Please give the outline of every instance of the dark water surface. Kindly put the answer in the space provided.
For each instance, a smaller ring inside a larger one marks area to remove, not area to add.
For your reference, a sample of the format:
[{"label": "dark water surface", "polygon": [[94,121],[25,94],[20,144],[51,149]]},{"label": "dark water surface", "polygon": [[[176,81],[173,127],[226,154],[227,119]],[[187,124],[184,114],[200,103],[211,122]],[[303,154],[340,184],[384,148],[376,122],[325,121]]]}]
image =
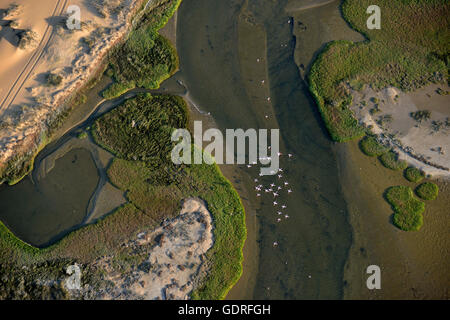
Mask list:
[{"label": "dark water surface", "polygon": [[13,187],[4,185],[0,187],[0,220],[21,239],[35,246],[44,246],[55,241],[82,223],[85,217],[89,200],[95,189],[99,180],[96,166],[89,151],[82,149],[73,149],[56,161],[53,169],[43,178],[33,183],[31,177],[27,177]]},{"label": "dark water surface", "polygon": [[[272,182],[278,185],[287,180],[293,192],[289,195],[283,193],[276,201],[287,205],[281,222],[277,222],[279,207],[274,208],[271,197],[262,197],[262,208],[259,213],[260,227],[259,241],[260,245],[259,267],[249,272],[258,272],[255,289],[251,296],[257,299],[326,299],[341,298],[343,289],[343,269],[351,242],[351,228],[347,221],[346,204],[339,184],[336,159],[332,149],[332,144],[323,127],[313,102],[294,62],[295,39],[292,34],[292,23],[283,9],[287,1],[249,0],[247,10],[253,21],[262,24],[266,29],[268,76],[272,104],[278,121],[285,151],[296,155],[289,161],[281,159],[284,177],[278,181],[276,177],[263,179],[264,185]],[[238,42],[238,17],[245,1],[201,0],[184,0],[179,10],[177,44],[182,71],[177,76],[182,77],[197,105],[204,110],[210,112],[221,128],[264,128],[265,124],[257,115],[263,107],[251,103],[240,73],[245,62],[239,57]],[[261,199],[254,197],[253,202]],[[290,218],[284,219],[286,213]]]}]

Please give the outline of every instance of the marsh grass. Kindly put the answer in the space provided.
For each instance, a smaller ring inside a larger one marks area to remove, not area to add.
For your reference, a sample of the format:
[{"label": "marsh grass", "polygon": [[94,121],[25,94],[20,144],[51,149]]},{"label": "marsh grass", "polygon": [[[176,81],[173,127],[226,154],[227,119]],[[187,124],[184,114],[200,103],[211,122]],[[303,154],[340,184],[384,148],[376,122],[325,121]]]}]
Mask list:
[{"label": "marsh grass", "polygon": [[[163,95],[155,96],[143,94],[126,101],[122,105],[98,119],[91,130],[96,141],[116,155],[107,172],[110,182],[125,192],[128,202],[109,215],[91,224],[74,231],[56,243],[46,248],[40,249],[30,246],[13,235],[4,225],[0,223],[0,245],[2,261],[8,262],[0,272],[10,277],[18,265],[28,265],[34,268],[40,263],[46,263],[53,268],[64,270],[61,266],[52,262],[61,260],[82,263],[85,267],[83,275],[91,285],[101,278],[100,271],[90,267],[92,262],[101,257],[113,256],[113,266],[120,272],[126,272],[137,266],[145,256],[140,253],[131,252],[122,244],[132,239],[140,232],[154,229],[165,219],[174,217],[180,211],[182,199],[194,197],[204,200],[213,218],[214,246],[206,253],[209,269],[207,275],[192,294],[193,299],[223,299],[228,291],[237,281],[242,273],[243,247],[246,236],[244,208],[238,195],[231,184],[221,173],[217,165],[188,165],[174,166],[167,154],[167,148],[171,145],[170,134],[175,127],[186,128],[188,121],[186,104],[181,98]],[[16,293],[9,282],[3,291],[0,287],[0,296],[14,297]],[[41,298],[46,295],[40,291],[31,291],[24,289],[30,297]],[[60,287],[51,289],[58,295],[64,298],[64,290]],[[43,276],[47,276],[46,269],[39,269]]]},{"label": "marsh grass", "polygon": [[439,191],[439,189],[437,185],[431,182],[425,182],[421,184],[415,189],[415,192],[419,198],[423,199],[424,200],[433,200],[437,198]]},{"label": "marsh grass", "polygon": [[380,156],[384,154],[390,150],[381,144],[380,144],[374,136],[366,136],[361,140],[359,145],[363,153],[369,156],[374,157]]},{"label": "marsh grass", "polygon": [[347,84],[358,84],[356,90],[361,84],[368,84],[375,89],[393,86],[405,91],[415,90],[431,82],[448,81],[448,53],[449,3],[444,0],[380,0],[376,2],[382,12],[382,30],[367,30],[366,25],[367,16],[366,8],[373,3],[369,0],[345,0],[342,5],[342,12],[345,19],[353,28],[365,35],[366,41],[356,43],[348,41],[335,41],[328,44],[313,64],[308,78],[310,90],[315,98],[322,116],[332,138],[337,141],[343,142],[363,136],[363,130],[354,118],[348,107],[351,102],[351,94],[345,89]]},{"label": "marsh grass", "polygon": [[379,158],[382,164],[387,168],[397,171],[405,170],[408,166],[407,162],[398,158],[398,154],[391,150],[389,152],[382,154]]},{"label": "marsh grass", "polygon": [[402,230],[407,231],[418,231],[423,224],[423,217],[422,215],[425,209],[425,204],[421,201],[415,198],[412,190],[410,187],[402,186],[395,186],[387,189],[385,193],[385,198],[391,205],[394,211],[393,223]]},{"label": "marsh grass", "polygon": [[412,167],[408,167],[404,172],[405,177],[408,181],[416,183],[420,182],[425,176],[424,172],[416,168]]},{"label": "marsh grass", "polygon": [[157,6],[145,12],[138,23],[130,34],[126,42],[112,51],[109,58],[110,64],[110,69],[108,72],[115,81],[111,86],[104,90],[102,94],[105,99],[111,99],[119,96],[127,91],[136,87],[140,87],[150,89],[157,89],[162,81],[168,78],[177,70],[179,63],[177,54],[175,49],[168,40],[158,34],[158,30],[163,27],[174,13],[180,4],[182,0],[167,0],[165,1],[160,1]]},{"label": "marsh grass", "polygon": [[[186,127],[188,122],[185,102],[181,98],[169,96],[152,96],[147,94],[137,96],[98,120],[93,130],[96,141],[118,155],[107,171],[111,183],[126,192],[127,199],[135,208],[152,221],[161,221],[166,218],[171,218],[179,212],[181,201],[186,198],[197,197],[205,201],[214,221],[214,246],[207,254],[210,267],[207,278],[191,296],[196,299],[222,299],[242,274],[242,250],[246,235],[244,210],[239,197],[229,181],[222,175],[216,165],[174,165],[168,156],[172,147],[170,136],[173,129]],[[135,126],[129,125],[134,121]]]}]

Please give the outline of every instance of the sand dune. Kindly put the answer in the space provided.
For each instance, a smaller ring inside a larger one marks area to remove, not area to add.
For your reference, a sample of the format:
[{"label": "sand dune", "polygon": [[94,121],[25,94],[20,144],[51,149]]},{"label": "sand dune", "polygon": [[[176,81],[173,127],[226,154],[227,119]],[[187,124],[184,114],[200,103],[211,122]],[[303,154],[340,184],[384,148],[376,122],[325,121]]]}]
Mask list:
[{"label": "sand dune", "polygon": [[[68,0],[14,1],[0,0],[0,5],[2,20],[2,38],[0,42],[0,89],[0,166],[8,161],[14,155],[29,151],[39,145],[46,122],[56,114],[66,100],[96,72],[108,50],[120,41],[130,29],[132,17],[135,11],[144,0],[72,0],[69,5],[77,5],[80,9],[82,29],[78,30],[70,30],[65,26],[67,17],[66,11],[69,4]],[[39,45],[35,48],[19,49],[16,34],[22,29],[36,32]],[[6,9],[13,3],[20,5],[20,11],[13,16],[4,17]],[[57,75],[61,81],[55,85],[47,85],[47,78],[49,73]],[[14,21],[14,28],[8,27]]]}]

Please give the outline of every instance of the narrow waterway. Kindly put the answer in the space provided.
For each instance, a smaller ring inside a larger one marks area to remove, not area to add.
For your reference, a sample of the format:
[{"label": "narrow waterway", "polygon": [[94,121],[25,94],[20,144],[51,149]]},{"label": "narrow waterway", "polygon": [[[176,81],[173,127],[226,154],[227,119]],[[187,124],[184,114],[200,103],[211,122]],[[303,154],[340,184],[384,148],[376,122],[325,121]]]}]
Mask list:
[{"label": "narrow waterway", "polygon": [[[313,101],[294,61],[295,41],[293,34],[294,21],[283,8],[289,1],[249,0],[184,0],[178,12],[177,47],[180,60],[180,71],[163,85],[160,91],[183,95],[198,108],[211,115],[220,129],[233,128],[281,128],[282,176],[259,177],[257,168],[247,170],[248,175],[267,187],[272,183],[283,188],[275,206],[270,194],[257,197],[255,192],[247,199],[257,211],[259,257],[253,264],[247,261],[244,278],[251,274],[255,281],[245,287],[246,292],[233,292],[233,296],[260,299],[326,299],[341,298],[343,290],[343,269],[351,242],[351,230],[347,220],[346,204],[338,180],[337,163],[333,145],[323,126]],[[55,166],[42,183],[53,187],[44,198],[30,177],[13,187],[2,186],[0,190],[0,204],[9,206],[0,208],[0,218],[19,237],[35,245],[45,244],[78,226],[86,217],[86,209],[98,183],[98,173],[88,151],[77,148],[56,161]],[[43,150],[36,160],[36,171],[43,160],[98,117],[134,94],[136,90],[117,99],[100,104],[90,117]],[[255,185],[245,179],[231,182],[247,184],[242,188],[253,192]],[[17,205],[23,197],[25,193],[28,201]],[[79,207],[72,208],[72,203],[77,203]],[[290,159],[288,153],[294,154]]]},{"label": "narrow waterway", "polygon": [[[286,205],[278,222],[280,207],[273,205],[271,196],[253,197],[250,201],[261,202],[261,208],[258,212],[260,225],[258,239],[260,250],[258,266],[246,272],[257,272],[254,292],[242,294],[258,299],[326,299],[341,298],[343,290],[343,269],[351,242],[351,229],[347,219],[346,204],[338,181],[337,164],[333,146],[323,127],[313,101],[294,61],[295,40],[292,29],[293,22],[284,9],[288,1],[272,1],[254,0],[246,1],[198,0],[184,0],[179,10],[177,39],[181,70],[177,76],[187,84],[192,98],[200,108],[211,113],[221,129],[230,128],[275,128],[279,124],[284,154],[293,153],[292,159],[282,158],[283,177],[260,179],[258,183],[282,185],[287,181],[293,192],[280,194],[277,203]],[[239,41],[241,37],[246,37],[246,43],[265,43],[266,49],[265,55],[253,60],[244,58],[238,47],[246,44]],[[263,83],[269,86],[268,97],[253,97],[255,83]],[[249,79],[248,74],[258,74],[261,63],[266,63],[266,78]],[[252,32],[262,27],[266,33]],[[258,178],[256,170],[251,173]],[[250,26],[241,27],[243,22]]]}]

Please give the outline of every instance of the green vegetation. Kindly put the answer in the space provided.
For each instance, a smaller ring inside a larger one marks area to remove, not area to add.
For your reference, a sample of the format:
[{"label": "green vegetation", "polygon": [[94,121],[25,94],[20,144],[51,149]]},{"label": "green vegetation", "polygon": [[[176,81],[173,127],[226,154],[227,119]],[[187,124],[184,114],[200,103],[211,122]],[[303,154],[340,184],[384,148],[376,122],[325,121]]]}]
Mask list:
[{"label": "green vegetation", "polygon": [[398,159],[398,154],[393,151],[389,151],[389,152],[382,154],[379,158],[381,162],[385,167],[393,170],[400,171],[406,169],[408,165],[406,161]]},{"label": "green vegetation", "polygon": [[81,132],[76,136],[80,139],[85,139],[89,136],[88,135],[86,131],[83,131]]},{"label": "green vegetation", "polygon": [[408,167],[404,172],[405,177],[408,181],[416,183],[421,181],[425,176],[424,172],[416,168],[412,167]]},{"label": "green vegetation", "polygon": [[415,112],[411,112],[410,115],[413,119],[420,123],[425,120],[426,122],[431,116],[431,112],[427,110],[419,110]]},{"label": "green vegetation", "polygon": [[[164,26],[176,10],[181,2],[181,0],[159,0],[156,6],[140,14],[135,30],[140,31],[134,36],[131,35],[135,32],[131,32],[130,37],[133,37],[137,52],[134,52],[134,45],[130,47],[125,44],[111,52],[110,57],[111,62],[110,66],[111,74],[117,76],[120,81],[113,84],[103,92],[104,97],[108,99],[114,98],[136,86],[134,82],[134,77],[159,86],[159,83],[168,77],[175,71],[178,66],[178,58],[175,50],[168,41],[159,35],[157,31]],[[52,135],[62,124],[74,107],[85,102],[86,98],[82,92],[78,92],[67,105],[55,118],[50,120],[48,126],[48,130],[44,134],[35,152],[17,156],[9,160],[7,164],[0,168],[0,184],[6,182],[11,185],[15,184],[21,180],[32,170],[34,158],[37,154],[49,142]],[[116,65],[114,62],[123,59],[133,61],[134,57],[131,54],[140,54],[144,53],[145,57],[137,57],[141,62],[147,59],[157,59],[148,62],[154,66],[153,79],[143,71],[151,71],[144,68],[139,70],[132,69],[138,73],[129,72],[124,74],[132,77],[130,81],[126,81],[121,75],[121,71],[117,69],[119,65],[129,67],[128,63]],[[94,75],[81,90],[88,90],[94,87],[102,76],[106,66],[101,66],[97,75]],[[154,44],[152,50],[145,50],[149,53],[145,55],[143,44],[153,42]],[[59,84],[59,75],[51,75],[49,83]],[[159,73],[157,72],[167,68],[168,73]]]},{"label": "green vegetation", "polygon": [[50,72],[47,76],[46,81],[46,85],[49,86],[58,86],[62,81],[62,77],[59,75],[51,73]]},{"label": "green vegetation", "polygon": [[136,27],[130,34],[126,42],[111,52],[110,57],[110,73],[116,82],[103,92],[103,97],[107,99],[112,99],[135,87],[141,87],[151,89],[155,89],[159,87],[160,83],[172,75],[178,67],[178,57],[175,50],[168,40],[158,34],[158,30],[163,26],[176,10],[181,2],[181,0],[166,0],[154,9],[145,13]]},{"label": "green vegetation", "polygon": [[174,96],[164,95],[153,96],[149,94],[140,94],[136,98],[127,100],[122,106],[116,108],[104,116],[101,121],[97,121],[92,130],[95,141],[107,149],[115,153],[118,157],[129,160],[136,160],[147,161],[169,155],[173,145],[170,140],[171,133],[176,128],[185,128],[188,120],[186,106],[182,98]]},{"label": "green vegetation", "polygon": [[441,89],[443,88],[438,88],[436,91],[437,94],[442,95],[448,95],[449,93],[449,91],[445,90]]},{"label": "green vegetation", "polygon": [[143,94],[126,102],[97,121],[92,131],[97,142],[118,156],[108,170],[110,181],[119,188],[125,191],[131,204],[152,222],[171,217],[179,211],[181,200],[190,197],[198,197],[205,201],[213,217],[215,226],[214,233],[215,244],[208,254],[211,269],[205,282],[193,295],[195,299],[221,299],[240,276],[242,271],[242,249],[246,234],[243,208],[239,198],[232,186],[221,174],[217,166],[201,165],[188,165],[175,166],[170,159],[170,152],[173,147],[170,137],[174,128],[185,128],[188,122],[185,102],[179,97]]},{"label": "green vegetation", "polygon": [[[242,274],[243,246],[246,236],[244,208],[236,191],[215,165],[175,166],[170,160],[170,135],[173,129],[186,127],[188,120],[187,109],[184,101],[178,97],[160,95],[154,96],[143,94],[127,101],[116,109],[100,118],[92,128],[93,137],[99,144],[114,153],[116,157],[108,169],[108,175],[111,182],[126,192],[128,202],[111,214],[89,225],[74,231],[50,247],[39,249],[24,243],[0,223],[0,299],[16,299],[68,298],[67,293],[58,280],[66,277],[64,268],[76,262],[82,264],[82,285],[104,283],[104,271],[91,263],[100,257],[113,256],[115,271],[122,272],[136,268],[143,256],[122,245],[139,233],[156,227],[165,218],[172,217],[179,212],[181,200],[190,197],[198,197],[205,201],[214,221],[214,246],[207,253],[209,271],[207,276],[191,297],[198,299],[222,299]],[[117,81],[105,95],[110,98],[132,86],[157,87],[163,79],[173,73],[178,64],[176,53],[167,41],[155,32],[168,21],[182,0],[160,0],[155,8],[143,13],[130,36],[129,41],[111,53],[109,74]],[[1,181],[17,182],[32,169],[35,154],[13,160],[2,169]],[[64,111],[50,125],[48,135],[57,128],[69,111]],[[54,285],[37,284],[35,276],[45,279],[54,279]],[[72,104],[84,103],[85,95],[74,97]],[[84,87],[88,89],[96,84],[95,78]],[[83,138],[87,132],[82,132],[78,137]],[[40,147],[47,145],[45,138]]]},{"label": "green vegetation", "polygon": [[84,93],[80,92],[77,92],[74,97],[72,101],[73,105],[76,106],[86,103],[87,99],[87,97]]},{"label": "green vegetation", "polygon": [[424,200],[434,200],[438,196],[439,190],[438,186],[436,184],[429,182],[424,182],[417,187],[415,191],[418,197],[419,197]]},{"label": "green vegetation", "polygon": [[37,33],[30,29],[26,29],[28,30],[22,30],[17,34],[18,40],[18,47],[23,50],[34,47],[36,47],[38,42],[39,37]]},{"label": "green vegetation", "polygon": [[49,141],[47,135],[43,134],[41,136],[41,143],[35,152],[26,154],[21,156],[19,155],[14,157],[8,161],[5,168],[0,168],[0,185],[6,182],[10,185],[14,185],[21,181],[22,179],[32,171],[34,165],[34,161],[35,157],[43,148]]},{"label": "green vegetation", "polygon": [[359,145],[364,154],[369,155],[367,156],[375,157],[380,156],[386,153],[389,149],[380,144],[374,136],[367,136],[361,140]]},{"label": "green vegetation", "polygon": [[[207,252],[207,258],[210,269],[206,278],[191,296],[197,299],[222,299],[242,274],[242,250],[246,235],[244,209],[238,195],[229,181],[225,179],[216,165],[174,165],[170,159],[171,133],[174,128],[185,128],[188,122],[187,107],[182,98],[163,95],[153,96],[149,94],[142,94],[126,101],[120,106],[98,119],[91,130],[96,141],[117,156],[108,169],[108,176],[111,182],[126,193],[128,203],[111,214],[95,223],[74,231],[60,241],[45,249],[37,249],[16,238],[7,228],[0,224],[0,249],[2,261],[9,261],[2,266],[0,274],[6,274],[8,279],[24,278],[31,282],[26,273],[15,274],[16,265],[27,265],[39,274],[48,276],[48,269],[56,271],[74,262],[84,264],[83,275],[90,284],[102,281],[102,270],[98,270],[90,264],[101,256],[114,256],[115,270],[123,274],[137,267],[143,257],[121,245],[134,237],[140,232],[153,229],[164,219],[174,217],[181,208],[181,201],[186,198],[196,197],[205,201],[214,221],[214,246]],[[26,298],[41,298],[47,295],[43,288],[27,288],[21,290]],[[0,290],[0,297],[13,297],[17,295],[11,279]],[[66,297],[66,293],[62,287],[51,288],[53,296]]]},{"label": "green vegetation", "polygon": [[423,218],[422,214],[425,208],[425,204],[421,201],[415,198],[412,190],[410,187],[402,186],[395,186],[387,189],[385,195],[386,199],[391,205],[394,211],[393,223],[402,230],[407,231],[416,231],[420,229],[423,223]]},{"label": "green vegetation", "polygon": [[335,41],[327,45],[312,66],[309,76],[309,86],[332,138],[341,142],[361,137],[364,131],[358,124],[349,108],[352,99],[347,84],[358,82],[371,85],[375,89],[393,86],[405,91],[416,89],[429,83],[447,81],[448,77],[448,30],[450,23],[447,19],[450,5],[447,0],[380,0],[376,3],[382,10],[382,26],[380,30],[367,30],[366,23],[368,16],[366,12],[367,7],[373,3],[369,0],[345,0],[342,5],[342,12],[345,19],[352,27],[366,36],[367,41],[356,43],[348,41]]}]

